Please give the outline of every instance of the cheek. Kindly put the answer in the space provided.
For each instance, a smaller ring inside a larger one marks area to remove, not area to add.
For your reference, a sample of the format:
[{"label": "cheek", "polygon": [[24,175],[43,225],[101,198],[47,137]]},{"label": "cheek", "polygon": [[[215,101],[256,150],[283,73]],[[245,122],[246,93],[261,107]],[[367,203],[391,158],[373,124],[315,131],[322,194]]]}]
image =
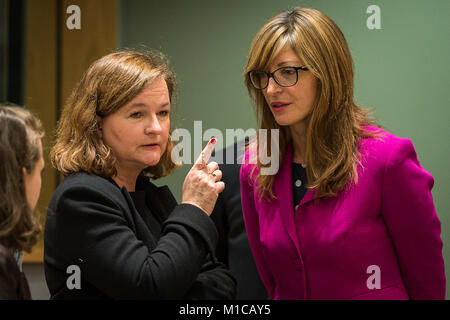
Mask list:
[{"label": "cheek", "polygon": [[262,94],[265,102],[268,104],[268,98],[267,100],[266,90],[262,90]]},{"label": "cheek", "polygon": [[318,86],[317,80],[316,78],[312,76],[306,84],[305,87],[308,93],[308,101],[313,105],[315,102],[317,98]]},{"label": "cheek", "polygon": [[27,179],[26,180],[25,190],[26,190],[28,204],[33,211],[39,199],[42,183],[42,179],[40,173],[40,171],[36,169],[34,173]]},{"label": "cheek", "polygon": [[162,146],[163,147],[161,151],[163,153],[164,153],[167,147],[168,140],[170,132],[170,121],[167,122],[167,123],[163,125],[163,129],[161,134],[163,143]]},{"label": "cheek", "polygon": [[120,134],[120,130],[117,130],[114,128],[107,127],[103,129],[103,139],[105,142],[107,144],[111,146],[111,144],[120,144],[121,139],[125,138],[127,136],[125,135]]},{"label": "cheek", "polygon": [[37,184],[38,188],[37,193],[37,197],[39,197],[42,186],[42,177],[40,173],[38,176],[38,182]]},{"label": "cheek", "polygon": [[37,198],[39,198],[41,188],[42,184],[42,179],[39,171],[34,178],[33,176],[33,184],[32,189],[33,187],[33,193],[36,200],[37,202]]},{"label": "cheek", "polygon": [[314,81],[310,81],[301,84],[299,87],[292,87],[286,88],[290,96],[294,98],[297,103],[303,108],[301,109],[312,110],[316,101],[317,86]]},{"label": "cheek", "polygon": [[128,128],[128,130],[125,130],[119,126],[117,127],[107,127],[103,129],[103,142],[112,149],[114,153],[119,154],[126,151],[136,140],[134,137],[137,135],[133,132],[136,130],[136,127]]},{"label": "cheek", "polygon": [[103,120],[103,129],[102,129],[104,141],[109,144],[114,143],[118,140],[120,140],[127,136],[123,134],[124,128],[126,127],[126,123],[125,123],[118,117],[114,114],[107,117]]}]

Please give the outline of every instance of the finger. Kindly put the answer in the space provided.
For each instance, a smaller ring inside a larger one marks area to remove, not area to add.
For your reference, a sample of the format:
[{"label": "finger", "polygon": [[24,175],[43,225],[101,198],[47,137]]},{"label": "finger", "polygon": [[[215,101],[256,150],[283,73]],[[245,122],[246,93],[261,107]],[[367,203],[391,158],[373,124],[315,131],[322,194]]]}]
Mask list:
[{"label": "finger", "polygon": [[205,167],[204,164],[206,164],[209,160],[216,144],[217,142],[218,141],[214,138],[211,138],[207,145],[205,147],[202,152],[197,159],[195,163],[195,164],[198,168],[200,165],[202,169],[203,168]]},{"label": "finger", "polygon": [[194,168],[201,169],[206,168],[206,164],[204,160],[204,151],[202,151],[199,156],[196,160],[192,168]]},{"label": "finger", "polygon": [[205,168],[206,166],[206,162],[204,160],[204,151],[202,151],[200,155],[201,159],[201,168]]},{"label": "finger", "polygon": [[204,150],[204,154],[203,155],[205,163],[207,163],[208,162],[217,143],[217,141],[213,136],[208,143]]},{"label": "finger", "polygon": [[219,194],[220,193],[224,190],[225,186],[225,183],[223,181],[219,181],[217,182],[216,183],[216,190]]},{"label": "finger", "polygon": [[213,161],[208,164],[207,165],[207,172],[210,173],[214,172],[215,170],[219,169],[219,167],[217,163]]},{"label": "finger", "polygon": [[217,182],[221,180],[222,178],[222,171],[220,170],[214,170],[216,171],[212,172],[212,174],[215,178],[216,183]]}]

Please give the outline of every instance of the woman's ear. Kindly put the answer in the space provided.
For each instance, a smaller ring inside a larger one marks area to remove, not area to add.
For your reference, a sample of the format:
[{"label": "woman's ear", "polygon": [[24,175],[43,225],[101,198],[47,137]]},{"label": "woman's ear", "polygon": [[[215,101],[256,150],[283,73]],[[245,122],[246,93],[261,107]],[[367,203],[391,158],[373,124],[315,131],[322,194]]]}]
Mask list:
[{"label": "woman's ear", "polygon": [[101,117],[97,115],[96,114],[97,126],[97,133],[101,139],[102,137],[103,139],[103,133],[102,129],[103,125],[103,121],[102,117]]}]

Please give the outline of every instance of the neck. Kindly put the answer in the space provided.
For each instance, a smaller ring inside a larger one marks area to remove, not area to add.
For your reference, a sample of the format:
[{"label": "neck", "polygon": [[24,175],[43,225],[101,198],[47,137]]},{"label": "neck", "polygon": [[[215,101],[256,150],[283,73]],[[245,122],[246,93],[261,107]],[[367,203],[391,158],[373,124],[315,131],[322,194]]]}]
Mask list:
[{"label": "neck", "polygon": [[298,163],[302,163],[302,164],[306,163],[306,147],[307,131],[308,123],[303,122],[295,124],[289,127],[292,139],[293,145],[293,162]]},{"label": "neck", "polygon": [[117,168],[117,174],[113,177],[112,178],[118,185],[121,189],[124,185],[129,192],[134,192],[135,190],[136,185],[136,181],[140,173],[140,171],[134,170],[126,170],[123,168]]}]

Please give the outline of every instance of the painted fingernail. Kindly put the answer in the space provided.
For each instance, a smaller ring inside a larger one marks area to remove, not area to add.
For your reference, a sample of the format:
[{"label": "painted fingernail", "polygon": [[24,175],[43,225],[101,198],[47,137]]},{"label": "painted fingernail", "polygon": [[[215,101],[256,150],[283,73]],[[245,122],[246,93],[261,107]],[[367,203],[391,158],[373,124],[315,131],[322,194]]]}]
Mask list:
[{"label": "painted fingernail", "polygon": [[212,144],[215,144],[216,142],[216,140],[213,136],[210,140],[211,145]]}]

